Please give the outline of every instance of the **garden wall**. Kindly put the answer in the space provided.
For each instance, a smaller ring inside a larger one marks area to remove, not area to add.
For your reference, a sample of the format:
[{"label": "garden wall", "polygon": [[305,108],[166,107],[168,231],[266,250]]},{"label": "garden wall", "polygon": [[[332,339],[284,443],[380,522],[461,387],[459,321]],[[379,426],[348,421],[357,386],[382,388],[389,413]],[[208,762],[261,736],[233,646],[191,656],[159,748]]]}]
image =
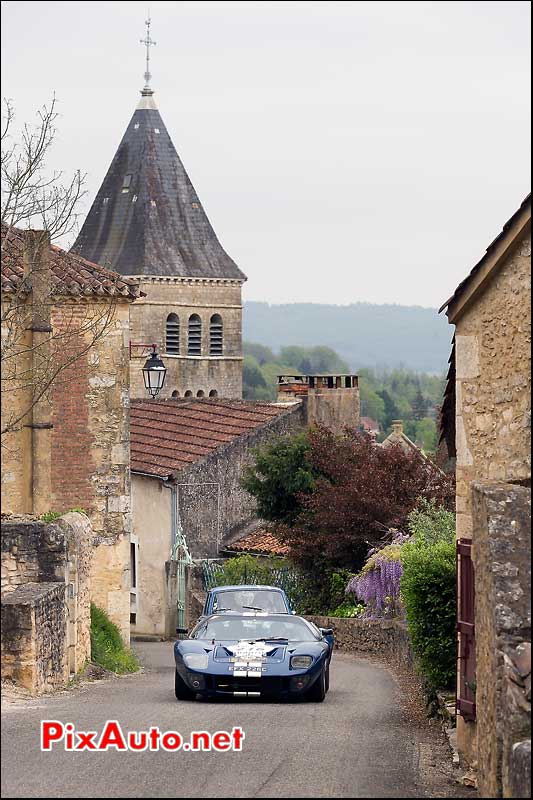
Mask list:
[{"label": "garden wall", "polygon": [[363,620],[355,618],[345,618],[322,616],[307,616],[305,617],[319,627],[332,628],[334,632],[335,642],[335,647],[346,652],[352,652],[365,655],[386,655],[392,661],[410,667],[414,666],[414,657],[408,633],[405,624],[397,620]]}]

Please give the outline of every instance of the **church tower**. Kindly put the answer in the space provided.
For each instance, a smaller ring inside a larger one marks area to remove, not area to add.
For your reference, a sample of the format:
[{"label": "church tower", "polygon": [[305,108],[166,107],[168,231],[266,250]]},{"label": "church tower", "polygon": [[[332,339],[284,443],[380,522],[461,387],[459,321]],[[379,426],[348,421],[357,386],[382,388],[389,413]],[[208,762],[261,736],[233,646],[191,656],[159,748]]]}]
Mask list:
[{"label": "church tower", "polygon": [[[140,100],[72,250],[85,258],[139,281],[143,296],[132,305],[130,313],[130,337],[132,342],[157,343],[168,371],[162,397],[215,397],[240,398],[242,393],[242,285],[247,278],[222,248],[166,129],[153,97],[149,67],[151,40],[149,19],[147,25],[145,83]],[[145,396],[141,372],[142,354],[139,350],[139,357],[131,360],[131,394],[132,398]]]}]

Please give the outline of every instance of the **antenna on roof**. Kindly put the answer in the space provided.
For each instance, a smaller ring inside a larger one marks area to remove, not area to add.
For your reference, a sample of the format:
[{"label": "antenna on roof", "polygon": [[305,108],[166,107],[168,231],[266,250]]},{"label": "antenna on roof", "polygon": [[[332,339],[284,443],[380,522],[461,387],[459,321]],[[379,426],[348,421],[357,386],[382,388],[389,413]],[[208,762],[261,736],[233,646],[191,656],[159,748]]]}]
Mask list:
[{"label": "antenna on roof", "polygon": [[145,45],[146,49],[146,70],[144,74],[145,85],[141,93],[144,96],[150,96],[154,93],[149,84],[152,76],[149,69],[150,63],[150,47],[156,45],[156,42],[152,40],[150,34],[151,19],[148,13],[148,17],[145,22],[146,28],[146,37],[140,40],[141,44]]}]

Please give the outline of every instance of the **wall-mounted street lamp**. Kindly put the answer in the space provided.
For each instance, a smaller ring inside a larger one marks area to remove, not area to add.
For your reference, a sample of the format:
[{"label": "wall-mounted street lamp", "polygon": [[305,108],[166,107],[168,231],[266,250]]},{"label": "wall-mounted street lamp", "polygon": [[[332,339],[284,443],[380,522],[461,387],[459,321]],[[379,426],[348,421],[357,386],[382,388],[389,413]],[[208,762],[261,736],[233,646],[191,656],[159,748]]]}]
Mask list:
[{"label": "wall-mounted street lamp", "polygon": [[157,351],[157,344],[130,343],[130,359],[132,356],[134,348],[141,348],[146,351],[147,347],[152,349],[142,369],[144,385],[150,396],[154,399],[160,392],[164,386],[167,370],[160,356]]}]

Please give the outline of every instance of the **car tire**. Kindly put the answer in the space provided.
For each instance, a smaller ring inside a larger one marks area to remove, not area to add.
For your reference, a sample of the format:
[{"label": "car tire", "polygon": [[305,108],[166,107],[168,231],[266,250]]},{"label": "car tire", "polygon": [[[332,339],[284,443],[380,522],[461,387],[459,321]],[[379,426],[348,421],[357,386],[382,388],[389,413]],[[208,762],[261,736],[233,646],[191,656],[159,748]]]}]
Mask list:
[{"label": "car tire", "polygon": [[176,668],[175,673],[175,693],[176,699],[181,700],[194,700],[197,694],[190,689],[189,689],[181,677]]},{"label": "car tire", "polygon": [[323,668],[319,676],[307,694],[307,699],[312,702],[323,702],[325,698],[327,690],[326,685],[326,668]]}]

